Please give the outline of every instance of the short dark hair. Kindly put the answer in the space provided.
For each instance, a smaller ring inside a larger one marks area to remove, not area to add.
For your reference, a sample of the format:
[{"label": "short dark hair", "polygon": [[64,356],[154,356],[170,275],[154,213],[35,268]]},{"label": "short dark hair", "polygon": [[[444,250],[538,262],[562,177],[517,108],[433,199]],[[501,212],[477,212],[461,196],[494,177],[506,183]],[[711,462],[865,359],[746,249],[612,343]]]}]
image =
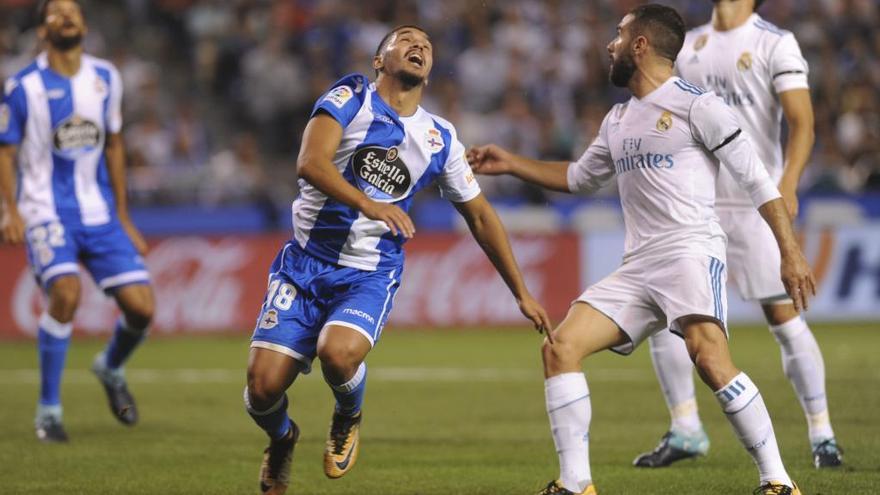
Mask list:
[{"label": "short dark hair", "polygon": [[[422,28],[416,25],[410,24],[406,24],[404,25],[400,25],[394,28],[385,35],[380,42],[376,49],[375,56],[376,57],[380,56],[382,52],[387,46],[394,34],[404,29],[414,29],[426,34],[428,33]],[[379,70],[375,70],[377,77]]]},{"label": "short dark hair", "polygon": [[380,42],[376,49],[375,56],[379,56],[386,47],[393,35],[400,31],[404,29],[414,29],[426,34],[428,33],[422,28],[416,25],[407,24],[405,25],[400,25],[394,28],[385,35]]},{"label": "short dark hair", "polygon": [[763,4],[764,0],[755,0],[754,11],[757,11],[760,7]]},{"label": "short dark hair", "polygon": [[656,4],[645,4],[635,8],[628,13],[633,16],[631,27],[635,36],[642,35],[646,36],[658,54],[674,62],[683,45],[685,36],[685,24],[682,18],[676,10],[668,6]]},{"label": "short dark hair", "polygon": [[[49,5],[56,0],[43,0],[38,3],[37,16],[37,20],[39,26],[45,24],[46,19]],[[78,0],[70,0],[79,5],[80,9],[84,9],[82,3]]]}]

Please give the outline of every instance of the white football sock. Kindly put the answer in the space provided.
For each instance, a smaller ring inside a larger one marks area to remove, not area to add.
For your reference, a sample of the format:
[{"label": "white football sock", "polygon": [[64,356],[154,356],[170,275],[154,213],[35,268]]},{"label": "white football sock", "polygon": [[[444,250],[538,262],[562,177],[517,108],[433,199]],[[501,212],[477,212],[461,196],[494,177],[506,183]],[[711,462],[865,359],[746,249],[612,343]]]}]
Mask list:
[{"label": "white football sock", "polygon": [[807,419],[810,441],[814,444],[834,437],[829,417],[825,387],[825,372],[823,358],[817,342],[804,319],[799,316],[780,325],[770,326],[770,329],[780,346],[784,371],[796,392]]},{"label": "white football sock", "polygon": [[588,448],[589,446],[588,435],[591,416],[591,406],[588,387],[584,373],[563,373],[545,380],[545,398],[552,434],[560,462],[560,481],[565,488],[576,493],[582,492],[591,482]]},{"label": "white football sock", "polygon": [[740,441],[754,460],[758,468],[761,484],[771,481],[780,482],[792,487],[791,480],[783,465],[769,414],[758,389],[745,373],[741,372],[715,394]]},{"label": "white football sock", "polygon": [[653,365],[671,416],[671,423],[670,430],[690,434],[696,433],[702,430],[702,426],[695,398],[695,392],[693,376],[693,364],[688,353],[684,340],[666,329],[651,336],[649,341]]}]

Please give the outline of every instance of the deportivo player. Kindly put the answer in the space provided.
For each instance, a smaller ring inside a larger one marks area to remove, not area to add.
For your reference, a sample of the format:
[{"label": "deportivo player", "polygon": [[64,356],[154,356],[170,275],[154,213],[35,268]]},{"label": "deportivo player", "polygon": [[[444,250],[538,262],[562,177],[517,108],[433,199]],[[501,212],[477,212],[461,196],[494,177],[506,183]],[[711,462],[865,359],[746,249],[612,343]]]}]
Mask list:
[{"label": "deportivo player", "polygon": [[[64,363],[81,290],[79,261],[83,264],[101,289],[114,298],[123,314],[105,351],[96,356],[92,368],[107,392],[112,412],[121,423],[132,426],[139,419],[134,401],[127,389],[122,366],[141,341],[154,312],[154,300],[147,271],[140,256],[147,246],[129,218],[126,200],[124,150],[121,134],[121,79],[112,63],[84,54],[81,43],[87,29],[79,3],[72,0],[50,0],[41,4],[39,34],[47,48],[36,60],[5,83],[0,115],[0,193],[2,197],[2,241],[15,244],[25,242],[32,272],[48,297],[48,307],[39,319],[38,341],[41,375],[41,388],[35,423],[38,439],[49,442],[64,442],[68,438],[63,427],[60,388]],[[19,181],[16,188],[16,161]]]},{"label": "deportivo player", "polygon": [[[754,12],[761,2],[753,0],[716,0],[711,22],[688,32],[675,68],[682,77],[711,89],[732,108],[771,177],[777,184],[793,219],[798,213],[797,185],[813,144],[813,115],[807,80],[807,64],[792,33],[778,29]],[[817,468],[840,466],[842,459],[830,421],[826,396],[823,358],[814,336],[788,296],[778,275],[779,253],[771,231],[750,204],[748,196],[727,170],[721,169],[717,185],[716,210],[722,227],[728,236],[727,256],[732,278],[744,299],[759,301],[771,330],[781,349],[783,369],[791,382],[806,416],[814,463]],[[679,339],[667,332],[659,332],[649,339],[652,358],[672,419],[670,428],[653,452],[645,453],[635,459],[634,465],[644,467],[666,466],[678,460],[705,454],[710,446],[698,414],[690,359]],[[780,142],[780,121],[784,114],[789,130],[784,156]]]},{"label": "deportivo player", "polygon": [[587,453],[592,401],[581,365],[582,358],[608,348],[627,355],[647,337],[668,327],[683,339],[702,379],[713,391],[742,443],[757,464],[760,477],[759,494],[799,494],[782,463],[770,418],[756,385],[732,363],[726,341],[725,235],[713,210],[719,163],[742,186],[776,236],[782,254],[781,275],[798,308],[805,306],[814,286],[812,274],[798,246],[785,207],[778,190],[740,128],[732,110],[721,99],[673,75],[673,64],[685,38],[684,23],[675,10],[661,5],[643,5],[629,12],[618,25],[618,36],[608,46],[612,62],[610,78],[615,85],[628,88],[633,96],[628,102],[615,105],[606,116],[595,139],[578,161],[570,163],[538,161],[514,155],[493,145],[473,149],[468,155],[477,173],[507,173],[557,191],[594,191],[616,176],[625,220],[626,240],[623,264],[612,274],[586,290],[572,306],[565,320],[553,333],[555,342],[546,342],[543,351],[547,411],[561,467],[560,479],[550,482],[541,494],[595,494]]},{"label": "deportivo player", "polygon": [[372,62],[377,75],[375,84],[359,73],[341,79],[316,104],[305,131],[297,163],[301,192],[293,205],[293,239],[284,245],[270,269],[268,289],[252,341],[245,400],[249,414],[270,437],[261,469],[261,488],[264,493],[283,493],[290,482],[290,466],[299,428],[288,418],[286,391],[300,373],[309,373],[313,358],[320,358],[322,371],[337,400],[324,455],[325,475],[340,478],[353,467],[358,455],[361,414],[367,371],[364,359],[381,335],[400,283],[403,266],[403,242],[415,233],[407,212],[416,192],[437,180],[443,195],[452,202],[467,221],[471,231],[513,293],[523,314],[540,330],[549,329],[548,316],[526,289],[497,215],[481,193],[452,125],[418,106],[432,66],[432,46],[427,34],[416,26],[403,26],[390,31],[380,43]]}]

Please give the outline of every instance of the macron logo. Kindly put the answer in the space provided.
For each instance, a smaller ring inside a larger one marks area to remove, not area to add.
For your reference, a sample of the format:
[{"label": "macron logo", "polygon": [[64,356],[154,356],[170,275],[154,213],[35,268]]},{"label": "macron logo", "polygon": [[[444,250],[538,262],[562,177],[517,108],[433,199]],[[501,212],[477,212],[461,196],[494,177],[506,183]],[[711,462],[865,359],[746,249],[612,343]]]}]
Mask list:
[{"label": "macron logo", "polygon": [[366,320],[372,324],[375,324],[375,320],[372,316],[367,313],[363,311],[349,308],[343,309],[343,313],[357,316]]}]

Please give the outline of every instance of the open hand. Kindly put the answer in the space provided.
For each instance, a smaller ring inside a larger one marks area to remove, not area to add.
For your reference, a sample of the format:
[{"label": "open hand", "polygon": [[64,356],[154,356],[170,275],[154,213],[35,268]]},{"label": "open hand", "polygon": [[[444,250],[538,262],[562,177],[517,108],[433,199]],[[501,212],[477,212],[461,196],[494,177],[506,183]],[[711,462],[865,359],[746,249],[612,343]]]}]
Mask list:
[{"label": "open hand", "polygon": [[7,207],[4,211],[0,220],[0,242],[11,244],[19,244],[25,241],[25,225],[23,220],[17,212],[10,211]]},{"label": "open hand", "polygon": [[791,254],[783,256],[781,265],[782,279],[788,294],[793,301],[796,310],[800,312],[808,309],[808,300],[811,295],[815,297],[816,291],[816,285],[814,277],[810,267],[800,250],[798,250]]},{"label": "open hand", "polygon": [[532,321],[537,331],[546,335],[549,341],[553,344],[552,329],[552,324],[544,308],[530,295],[526,294],[527,295],[518,301],[519,308],[523,315]]},{"label": "open hand", "polygon": [[413,223],[409,216],[400,208],[395,205],[388,203],[384,203],[370,200],[362,210],[364,215],[373,220],[381,221],[387,224],[393,235],[402,235],[407,238],[412,238],[415,233],[415,228]]},{"label": "open hand", "polygon": [[514,155],[502,148],[493,144],[483,146],[473,147],[468,150],[466,156],[468,162],[475,173],[486,175],[498,175],[511,173],[513,166],[513,161]]}]

